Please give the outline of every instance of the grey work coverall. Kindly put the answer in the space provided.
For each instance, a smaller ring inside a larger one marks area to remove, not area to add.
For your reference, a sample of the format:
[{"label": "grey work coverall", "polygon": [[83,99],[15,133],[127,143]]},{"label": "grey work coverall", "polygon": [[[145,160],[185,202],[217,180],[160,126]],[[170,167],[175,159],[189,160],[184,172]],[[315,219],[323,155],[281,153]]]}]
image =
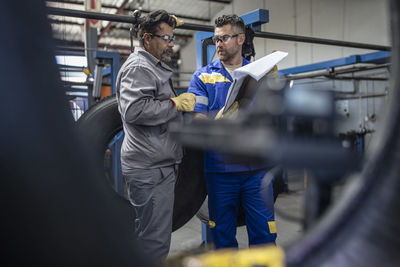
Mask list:
[{"label": "grey work coverall", "polygon": [[137,47],[120,69],[117,79],[117,98],[119,110],[122,118],[125,135],[121,149],[121,165],[128,188],[129,198],[135,210],[136,217],[135,222],[135,234],[146,254],[155,259],[162,259],[166,257],[169,251],[172,227],[172,218],[174,195],[174,188],[176,177],[176,165],[182,158],[182,148],[172,139],[168,130],[168,123],[182,120],[182,115],[178,112],[169,98],[176,96],[173,90],[171,80],[172,70],[165,64],[141,48]]}]

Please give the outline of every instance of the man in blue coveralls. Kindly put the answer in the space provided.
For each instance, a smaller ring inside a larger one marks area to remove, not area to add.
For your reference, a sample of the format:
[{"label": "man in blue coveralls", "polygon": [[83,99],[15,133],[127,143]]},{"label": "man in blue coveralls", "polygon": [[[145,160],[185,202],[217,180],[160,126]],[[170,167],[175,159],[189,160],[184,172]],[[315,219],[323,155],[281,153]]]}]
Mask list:
[{"label": "man in blue coveralls", "polygon": [[[240,202],[243,204],[250,246],[255,245],[275,242],[277,236],[273,210],[267,208],[260,191],[261,181],[267,171],[267,166],[257,166],[249,164],[232,164],[223,155],[212,152],[205,152],[204,163],[204,168],[208,194],[208,202],[211,232],[216,248],[239,247],[236,238],[237,219]],[[216,46],[216,51],[219,58],[194,73],[187,91],[196,95],[195,118],[205,118],[214,119],[217,113],[224,107],[228,91],[233,81],[231,74],[236,69],[251,62],[242,57],[242,47],[245,40],[245,28],[243,20],[236,15],[223,15],[215,20],[215,27],[213,40]],[[273,203],[273,192],[272,183],[268,187],[270,203]]]}]

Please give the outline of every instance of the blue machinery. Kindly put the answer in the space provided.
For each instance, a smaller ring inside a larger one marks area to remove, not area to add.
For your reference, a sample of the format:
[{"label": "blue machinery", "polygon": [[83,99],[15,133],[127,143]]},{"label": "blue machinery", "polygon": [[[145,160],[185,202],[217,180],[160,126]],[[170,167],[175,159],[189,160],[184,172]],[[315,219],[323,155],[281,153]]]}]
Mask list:
[{"label": "blue machinery", "polygon": [[[120,153],[122,142],[124,137],[124,133],[125,132],[121,131],[112,139],[108,146],[111,152],[111,158],[107,158],[109,164],[108,168],[110,168],[113,179],[113,186],[115,191],[123,197],[124,191],[121,166],[120,159]],[[106,68],[101,71],[102,76],[110,76],[111,90],[111,95],[116,94],[116,80],[120,66],[120,55],[118,52],[114,52],[102,51],[98,50],[93,53],[97,63],[103,64],[106,63],[110,63],[110,67]]]},{"label": "blue machinery", "polygon": [[[278,71],[282,75],[290,75],[308,72],[316,71],[325,70],[329,73],[334,72],[335,68],[349,65],[366,63],[375,64],[384,64],[389,62],[391,54],[390,52],[382,51],[359,55],[353,55],[348,57],[332,60],[306,65],[285,69]],[[363,132],[353,133],[351,134],[355,136],[356,151],[362,155],[364,153],[365,145],[365,135],[369,131],[361,131]]]},{"label": "blue machinery", "polygon": [[[100,90],[102,77],[109,76],[111,85],[111,95],[116,93],[115,85],[116,87],[116,80],[120,66],[120,53],[116,52],[112,52],[97,50],[93,52],[93,57],[96,61],[95,75],[95,81],[93,87],[94,87],[93,92],[94,90],[93,96],[100,98]],[[113,178],[113,186],[115,191],[123,197],[124,191],[121,166],[120,161],[120,151],[122,143],[124,137],[124,133],[125,132],[121,131],[112,139],[108,146],[111,152],[111,157],[106,157],[105,162],[106,162],[105,167],[110,171]],[[103,69],[103,65],[110,63],[110,67]],[[89,94],[87,98],[91,97]],[[99,87],[96,90],[95,87]]]},{"label": "blue machinery", "polygon": [[115,92],[115,85],[116,79],[120,66],[120,53],[116,52],[114,52],[104,51],[98,50],[93,52],[94,54],[94,58],[99,61],[102,62],[111,62],[111,66],[103,70],[102,75],[102,76],[106,76],[110,75],[111,91],[112,94],[116,93]]}]

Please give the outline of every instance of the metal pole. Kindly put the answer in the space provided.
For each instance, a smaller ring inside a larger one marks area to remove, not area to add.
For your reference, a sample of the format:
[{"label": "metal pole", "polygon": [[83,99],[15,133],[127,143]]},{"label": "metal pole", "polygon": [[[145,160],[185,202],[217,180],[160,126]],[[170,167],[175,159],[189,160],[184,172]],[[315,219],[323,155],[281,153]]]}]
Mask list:
[{"label": "metal pole", "polygon": [[137,23],[137,19],[136,18],[132,16],[113,14],[102,13],[96,12],[77,10],[61,8],[47,7],[48,14],[53,15],[65,16],[70,17],[76,17],[90,19],[94,19],[110,21],[116,22],[133,23],[131,24]]},{"label": "metal pole", "polygon": [[389,95],[386,93],[382,93],[384,94],[378,94],[360,95],[351,95],[341,94],[335,97],[335,100],[342,100],[355,99],[359,99],[372,98],[385,97]]},{"label": "metal pole", "polygon": [[[358,78],[363,78],[361,77],[356,77],[336,76],[337,75],[351,73],[360,72],[378,69],[385,68],[389,68],[391,65],[391,63],[384,63],[386,64],[382,64],[375,66],[365,66],[349,68],[339,70],[335,70],[334,72],[325,71],[306,75],[301,75],[297,74],[291,75],[292,74],[286,75],[286,77],[285,78],[289,80],[297,80],[302,79],[315,78],[325,76],[323,77],[330,78],[335,79],[335,78],[339,79],[343,78],[344,79],[348,78],[354,80]],[[378,78],[372,78],[374,80]],[[387,80],[386,78],[383,79]]]},{"label": "metal pole", "polygon": [[276,33],[262,32],[255,32],[255,37],[259,37],[263,38],[284,40],[300,42],[311,43],[326,45],[340,46],[345,47],[349,47],[367,49],[383,51],[390,51],[392,47],[388,46],[376,45],[370,44],[351,42],[336,40],[317,38],[313,37],[299,36],[283,34]]},{"label": "metal pole", "polygon": [[[299,36],[266,32],[262,32],[256,31],[255,34],[256,37],[300,42],[311,43],[326,45],[331,45],[336,46],[357,48],[374,50],[385,51],[390,51],[391,47],[389,46],[377,45],[344,41],[301,36]],[[132,16],[102,13],[86,11],[66,9],[62,8],[47,7],[48,13],[54,15],[76,17],[91,19],[96,19],[109,21],[129,23],[133,24],[138,23],[138,20]],[[190,23],[186,23],[178,27],[181,29],[184,29],[198,31],[214,32],[214,27],[210,25],[202,25]]]}]

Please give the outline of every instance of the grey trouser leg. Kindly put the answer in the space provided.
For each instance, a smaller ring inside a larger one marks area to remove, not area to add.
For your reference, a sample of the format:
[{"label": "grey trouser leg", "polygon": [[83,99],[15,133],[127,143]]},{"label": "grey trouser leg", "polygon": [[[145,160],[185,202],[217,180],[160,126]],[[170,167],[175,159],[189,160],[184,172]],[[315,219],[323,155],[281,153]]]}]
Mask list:
[{"label": "grey trouser leg", "polygon": [[174,199],[174,187],[176,179],[176,173],[175,166],[152,169],[135,169],[123,172],[127,184],[129,197],[135,211],[135,234],[145,254],[155,260],[163,260],[168,254],[171,240],[173,207]]}]

